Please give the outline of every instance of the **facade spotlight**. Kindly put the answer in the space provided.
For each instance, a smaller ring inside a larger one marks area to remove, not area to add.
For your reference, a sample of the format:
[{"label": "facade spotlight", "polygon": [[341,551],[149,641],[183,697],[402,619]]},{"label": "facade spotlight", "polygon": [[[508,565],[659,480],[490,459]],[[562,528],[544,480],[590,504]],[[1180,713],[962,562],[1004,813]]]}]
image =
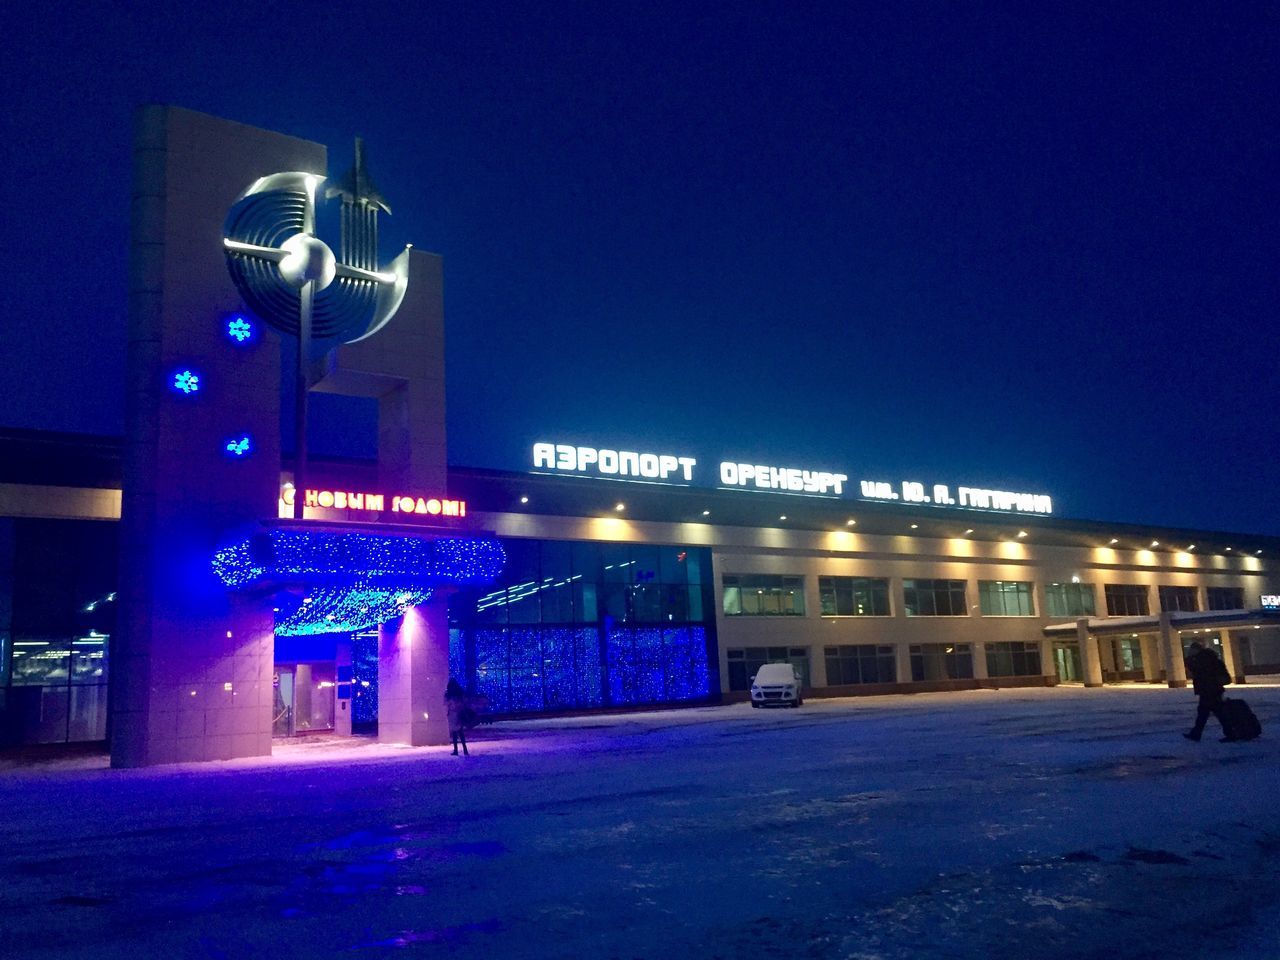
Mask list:
[{"label": "facade spotlight", "polygon": [[1153,540],[1150,545],[1152,548],[1159,547],[1161,543],[1157,540]]},{"label": "facade spotlight", "polygon": [[853,526],[858,522],[854,519],[850,519],[846,521],[846,526]]},{"label": "facade spotlight", "polygon": [[709,510],[703,510],[702,513],[703,517],[711,515]]},{"label": "facade spotlight", "polygon": [[1118,539],[1116,538],[1112,538],[1109,542],[1110,545],[1114,545],[1118,543]]},{"label": "facade spotlight", "polygon": [[918,528],[918,524],[912,523],[909,527],[914,530]]},{"label": "facade spotlight", "polygon": [[1018,538],[1024,538],[1028,535],[1026,530],[1020,530],[1017,535]]},{"label": "facade spotlight", "polygon": [[965,530],[964,535],[970,535],[974,533],[974,532],[973,528],[969,528]]},{"label": "facade spotlight", "polygon": [[528,496],[522,496],[520,499],[520,503],[522,504],[526,504],[530,501],[529,500]]},{"label": "facade spotlight", "polygon": [[779,518],[780,521],[784,521],[788,519],[786,515],[781,515]]},{"label": "facade spotlight", "polygon": [[615,505],[615,510],[620,512],[625,510],[625,504],[620,502]]}]

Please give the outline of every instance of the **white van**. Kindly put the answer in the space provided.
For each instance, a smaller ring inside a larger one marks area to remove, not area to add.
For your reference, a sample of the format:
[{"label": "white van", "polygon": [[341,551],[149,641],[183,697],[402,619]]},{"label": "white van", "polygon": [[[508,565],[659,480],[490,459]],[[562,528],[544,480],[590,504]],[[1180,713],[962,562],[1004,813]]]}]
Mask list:
[{"label": "white van", "polygon": [[801,678],[791,663],[770,663],[761,666],[752,682],[750,690],[752,707],[777,706],[799,707],[803,702],[801,690]]}]

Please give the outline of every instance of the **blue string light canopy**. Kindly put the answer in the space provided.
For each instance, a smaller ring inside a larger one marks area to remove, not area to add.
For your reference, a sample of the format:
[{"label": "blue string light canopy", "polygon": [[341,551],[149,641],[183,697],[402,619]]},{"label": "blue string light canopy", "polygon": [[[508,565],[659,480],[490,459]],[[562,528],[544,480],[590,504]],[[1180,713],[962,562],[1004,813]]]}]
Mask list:
[{"label": "blue string light canopy", "polygon": [[263,590],[275,593],[276,634],[282,636],[355,631],[374,628],[402,614],[407,608],[427,601],[436,587],[485,584],[494,580],[505,566],[505,553],[499,541],[490,537],[434,537],[405,533],[302,529],[278,526],[252,534],[216,551],[212,561],[213,573],[229,588],[236,590]]}]

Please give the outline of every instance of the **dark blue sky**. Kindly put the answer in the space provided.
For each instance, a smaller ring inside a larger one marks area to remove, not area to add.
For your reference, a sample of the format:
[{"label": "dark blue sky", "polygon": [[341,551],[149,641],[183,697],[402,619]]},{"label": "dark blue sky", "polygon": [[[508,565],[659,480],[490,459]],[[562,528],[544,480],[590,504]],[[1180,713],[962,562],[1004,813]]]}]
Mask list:
[{"label": "dark blue sky", "polygon": [[4,285],[3,424],[112,433],[121,431],[131,116],[139,103],[170,102],[329,144],[335,175],[349,164],[351,136],[366,137],[372,172],[395,212],[383,235],[445,256],[451,460],[462,465],[525,469],[533,439],[563,439],[836,469],[859,475],[1048,491],[1065,515],[1280,534],[1277,409],[1280,21],[1274,4],[991,7],[967,4],[696,4],[650,3],[249,4],[72,4],[49,13],[9,13],[0,51]]}]

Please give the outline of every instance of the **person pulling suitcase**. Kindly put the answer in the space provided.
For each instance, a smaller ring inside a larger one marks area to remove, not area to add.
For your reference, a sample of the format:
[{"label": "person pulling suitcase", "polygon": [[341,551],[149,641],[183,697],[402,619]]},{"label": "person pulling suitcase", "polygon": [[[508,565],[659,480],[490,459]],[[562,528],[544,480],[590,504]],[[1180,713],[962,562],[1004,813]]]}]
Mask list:
[{"label": "person pulling suitcase", "polygon": [[1223,713],[1223,699],[1225,685],[1231,682],[1231,677],[1221,659],[1198,641],[1190,643],[1185,661],[1187,673],[1192,679],[1194,693],[1199,697],[1195,723],[1192,729],[1182,736],[1193,741],[1199,741],[1210,714],[1217,718],[1223,729],[1224,741],[1237,739],[1228,728],[1228,722]]}]

